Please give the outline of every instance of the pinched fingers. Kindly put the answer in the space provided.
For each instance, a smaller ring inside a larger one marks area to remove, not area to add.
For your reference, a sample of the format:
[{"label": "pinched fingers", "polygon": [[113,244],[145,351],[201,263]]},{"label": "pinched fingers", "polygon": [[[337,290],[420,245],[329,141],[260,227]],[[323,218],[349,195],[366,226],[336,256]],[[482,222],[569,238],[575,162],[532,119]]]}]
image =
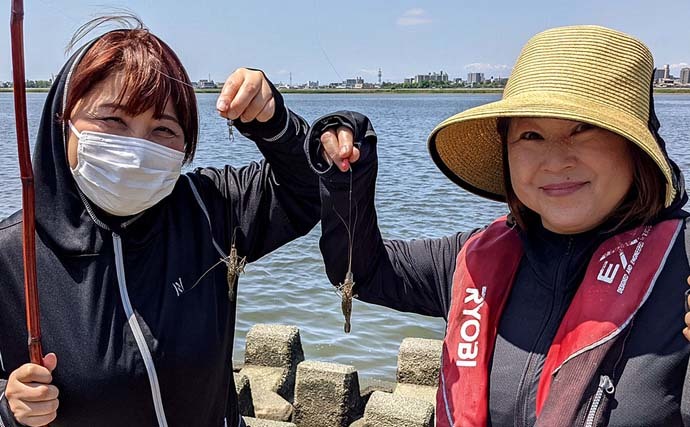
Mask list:
[{"label": "pinched fingers", "polygon": [[219,97],[216,107],[221,115],[232,120],[239,119],[243,122],[249,122],[255,119],[265,122],[271,119],[275,112],[275,103],[270,85],[261,71],[240,68],[228,77]]},{"label": "pinched fingers", "polygon": [[[262,121],[267,121],[272,117],[275,110],[275,103],[273,99],[273,94],[270,87],[264,78],[262,73],[259,73],[258,78],[260,78],[259,82],[255,84],[259,86],[257,90],[252,83],[247,87],[248,97],[252,97],[249,102],[240,113],[240,118],[242,122],[246,123],[258,118],[258,114],[262,113]],[[237,98],[239,99],[241,94],[243,96],[243,88],[241,88]],[[238,110],[239,112],[242,106],[238,106]],[[235,107],[231,106],[231,110]]]},{"label": "pinched fingers", "polygon": [[[344,126],[340,126],[337,131],[340,148],[340,158],[350,163],[355,163],[359,159],[360,153],[358,148],[354,144],[353,137],[353,133],[351,129]],[[349,164],[348,164],[346,169],[349,169]]]},{"label": "pinched fingers", "polygon": [[341,159],[349,159],[351,157],[353,148],[353,138],[352,131],[348,128],[343,126],[339,126],[337,130],[337,134],[339,143],[339,155]]},{"label": "pinched fingers", "polygon": [[328,129],[322,134],[320,138],[323,149],[322,155],[324,159],[330,163],[334,163],[339,164],[341,161],[339,155],[340,148],[336,131],[332,129]]},{"label": "pinched fingers", "polygon": [[256,115],[255,119],[260,122],[266,122],[270,120],[274,116],[275,112],[275,100],[271,94],[270,100],[266,103],[260,112]]},{"label": "pinched fingers", "polygon": [[216,108],[221,116],[228,118],[228,111],[232,102],[240,88],[244,79],[242,69],[238,69],[227,78],[224,84],[216,104]]},{"label": "pinched fingers", "polygon": [[329,129],[324,132],[321,137],[321,141],[323,148],[323,156],[326,160],[335,164],[343,172],[349,170],[350,164],[356,162],[359,158],[359,150],[354,146],[353,139],[353,135],[351,129],[341,125],[337,130]]}]

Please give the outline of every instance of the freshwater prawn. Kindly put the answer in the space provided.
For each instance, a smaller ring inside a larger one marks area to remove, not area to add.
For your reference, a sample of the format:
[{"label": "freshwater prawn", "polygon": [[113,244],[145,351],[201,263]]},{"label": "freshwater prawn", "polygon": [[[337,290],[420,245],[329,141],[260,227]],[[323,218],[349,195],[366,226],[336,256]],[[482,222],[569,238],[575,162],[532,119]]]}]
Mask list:
[{"label": "freshwater prawn", "polygon": [[206,270],[192,286],[184,291],[186,293],[194,289],[209,272],[222,263],[226,264],[227,272],[226,279],[228,287],[228,298],[231,302],[235,302],[236,298],[236,285],[238,275],[244,273],[247,262],[247,256],[240,257],[236,247],[236,230],[240,227],[235,227],[231,243],[231,248],[229,254],[221,259]]},{"label": "freshwater prawn", "polygon": [[[341,309],[345,319],[344,328],[344,333],[350,333],[351,329],[352,299],[357,296],[353,294],[353,289],[355,284],[352,269],[353,236],[354,230],[352,223],[352,181],[353,177],[352,166],[350,165],[349,174],[350,172],[349,194],[348,217],[347,224],[333,205],[333,210],[346,228],[348,235],[348,268],[343,282],[338,285],[337,290],[341,296]],[[357,219],[357,209],[355,205],[355,226]]]}]

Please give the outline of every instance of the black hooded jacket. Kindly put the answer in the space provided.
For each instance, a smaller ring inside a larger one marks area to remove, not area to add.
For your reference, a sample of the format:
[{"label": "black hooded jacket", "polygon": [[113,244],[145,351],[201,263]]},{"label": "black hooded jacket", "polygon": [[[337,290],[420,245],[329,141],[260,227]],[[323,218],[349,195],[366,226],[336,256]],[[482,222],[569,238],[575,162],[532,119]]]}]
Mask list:
[{"label": "black hooded jacket", "polygon": [[[268,123],[238,123],[238,130],[255,141],[266,160],[240,168],[201,168],[180,177],[171,195],[141,215],[125,220],[107,215],[81,199],[65,156],[66,127],[58,118],[62,112],[70,74],[87,46],[73,56],[61,71],[46,100],[33,157],[36,189],[37,267],[44,352],[56,352],[59,361],[52,380],[60,391],[60,405],[53,426],[242,426],[232,374],[232,358],[236,305],[228,296],[225,267],[216,267],[191,289],[204,272],[229,252],[234,233],[238,253],[250,262],[309,232],[319,220],[318,178],[312,172],[303,154],[303,140],[308,127],[302,118],[288,111],[275,87],[276,114]],[[0,223],[0,426],[18,426],[3,395],[9,374],[28,360],[23,288],[21,215],[20,211]]]},{"label": "black hooded jacket", "polygon": [[[350,176],[327,164],[321,159],[319,138],[325,128],[343,125],[353,129],[355,144],[360,148],[360,159],[353,167],[352,205],[357,205],[352,267],[358,299],[402,311],[447,318],[451,303],[452,281],[458,253],[470,237],[482,229],[459,233],[444,238],[406,241],[382,239],[377,223],[374,199],[377,170],[376,135],[368,118],[353,112],[338,112],[315,121],[305,143],[305,149],[314,170],[321,175],[322,233],[320,245],[329,279],[335,286],[343,280],[347,266],[348,235],[335,210],[347,218]],[[536,393],[543,364],[559,325],[582,279],[592,254],[612,234],[605,232],[613,224],[604,224],[597,229],[577,235],[559,235],[537,226],[521,234],[524,252],[507,304],[502,315],[490,367],[489,420],[494,427],[529,427],[536,423]],[[663,427],[690,425],[690,379],[686,375],[690,346],[681,333],[684,326],[684,298],[690,269],[684,241],[690,239],[688,213],[682,210],[687,200],[682,174],[675,163],[669,160],[675,175],[674,184],[679,193],[672,204],[662,212],[658,219],[684,218],[684,230],[675,242],[651,295],[624,333],[626,339],[602,363],[603,374],[610,375],[617,389],[593,425]],[[599,384],[592,384],[589,395],[579,397],[585,413]],[[665,152],[663,140],[657,135],[658,124],[652,110],[651,129]]]}]

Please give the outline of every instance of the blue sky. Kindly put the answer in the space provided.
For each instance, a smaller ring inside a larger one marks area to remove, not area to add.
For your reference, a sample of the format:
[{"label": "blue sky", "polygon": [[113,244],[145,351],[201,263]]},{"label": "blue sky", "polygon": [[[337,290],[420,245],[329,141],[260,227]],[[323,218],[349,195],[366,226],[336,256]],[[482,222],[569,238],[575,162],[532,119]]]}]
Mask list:
[{"label": "blue sky", "polygon": [[[455,0],[420,1],[404,0],[399,1],[353,0],[345,2],[321,2],[314,0],[273,1],[206,1],[188,2],[153,0],[124,1],[98,4],[71,0],[29,0],[25,6],[25,38],[27,79],[44,79],[57,72],[65,60],[64,48],[76,28],[91,17],[115,7],[125,7],[137,13],[151,30],[171,45],[181,58],[193,80],[210,77],[221,81],[238,66],[262,68],[274,82],[288,82],[291,71],[294,84],[316,79],[323,83],[360,76],[371,82],[375,81],[378,68],[383,69],[383,80],[398,81],[413,75],[443,70],[453,77],[466,77],[468,72],[484,72],[486,76],[507,76],[522,46],[533,34],[551,27],[576,24],[598,24],[624,31],[639,38],[651,48],[657,65],[671,64],[672,74],[677,75],[679,68],[690,63],[690,1],[655,2],[636,0],[535,0],[482,2]],[[0,21],[4,29],[0,42],[0,80],[11,80],[11,63],[9,33],[10,0],[1,2]]]}]

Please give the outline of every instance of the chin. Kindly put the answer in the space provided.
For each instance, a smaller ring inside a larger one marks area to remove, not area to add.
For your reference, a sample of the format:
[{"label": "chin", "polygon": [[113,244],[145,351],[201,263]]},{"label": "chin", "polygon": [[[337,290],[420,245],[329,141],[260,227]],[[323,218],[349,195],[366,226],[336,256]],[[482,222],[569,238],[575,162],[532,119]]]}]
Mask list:
[{"label": "chin", "polygon": [[[576,214],[563,212],[551,219],[542,217],[542,223],[545,228],[553,232],[560,234],[575,234],[585,232],[594,229],[601,221],[593,221],[592,215],[588,214]],[[564,222],[563,218],[569,219]]]}]

